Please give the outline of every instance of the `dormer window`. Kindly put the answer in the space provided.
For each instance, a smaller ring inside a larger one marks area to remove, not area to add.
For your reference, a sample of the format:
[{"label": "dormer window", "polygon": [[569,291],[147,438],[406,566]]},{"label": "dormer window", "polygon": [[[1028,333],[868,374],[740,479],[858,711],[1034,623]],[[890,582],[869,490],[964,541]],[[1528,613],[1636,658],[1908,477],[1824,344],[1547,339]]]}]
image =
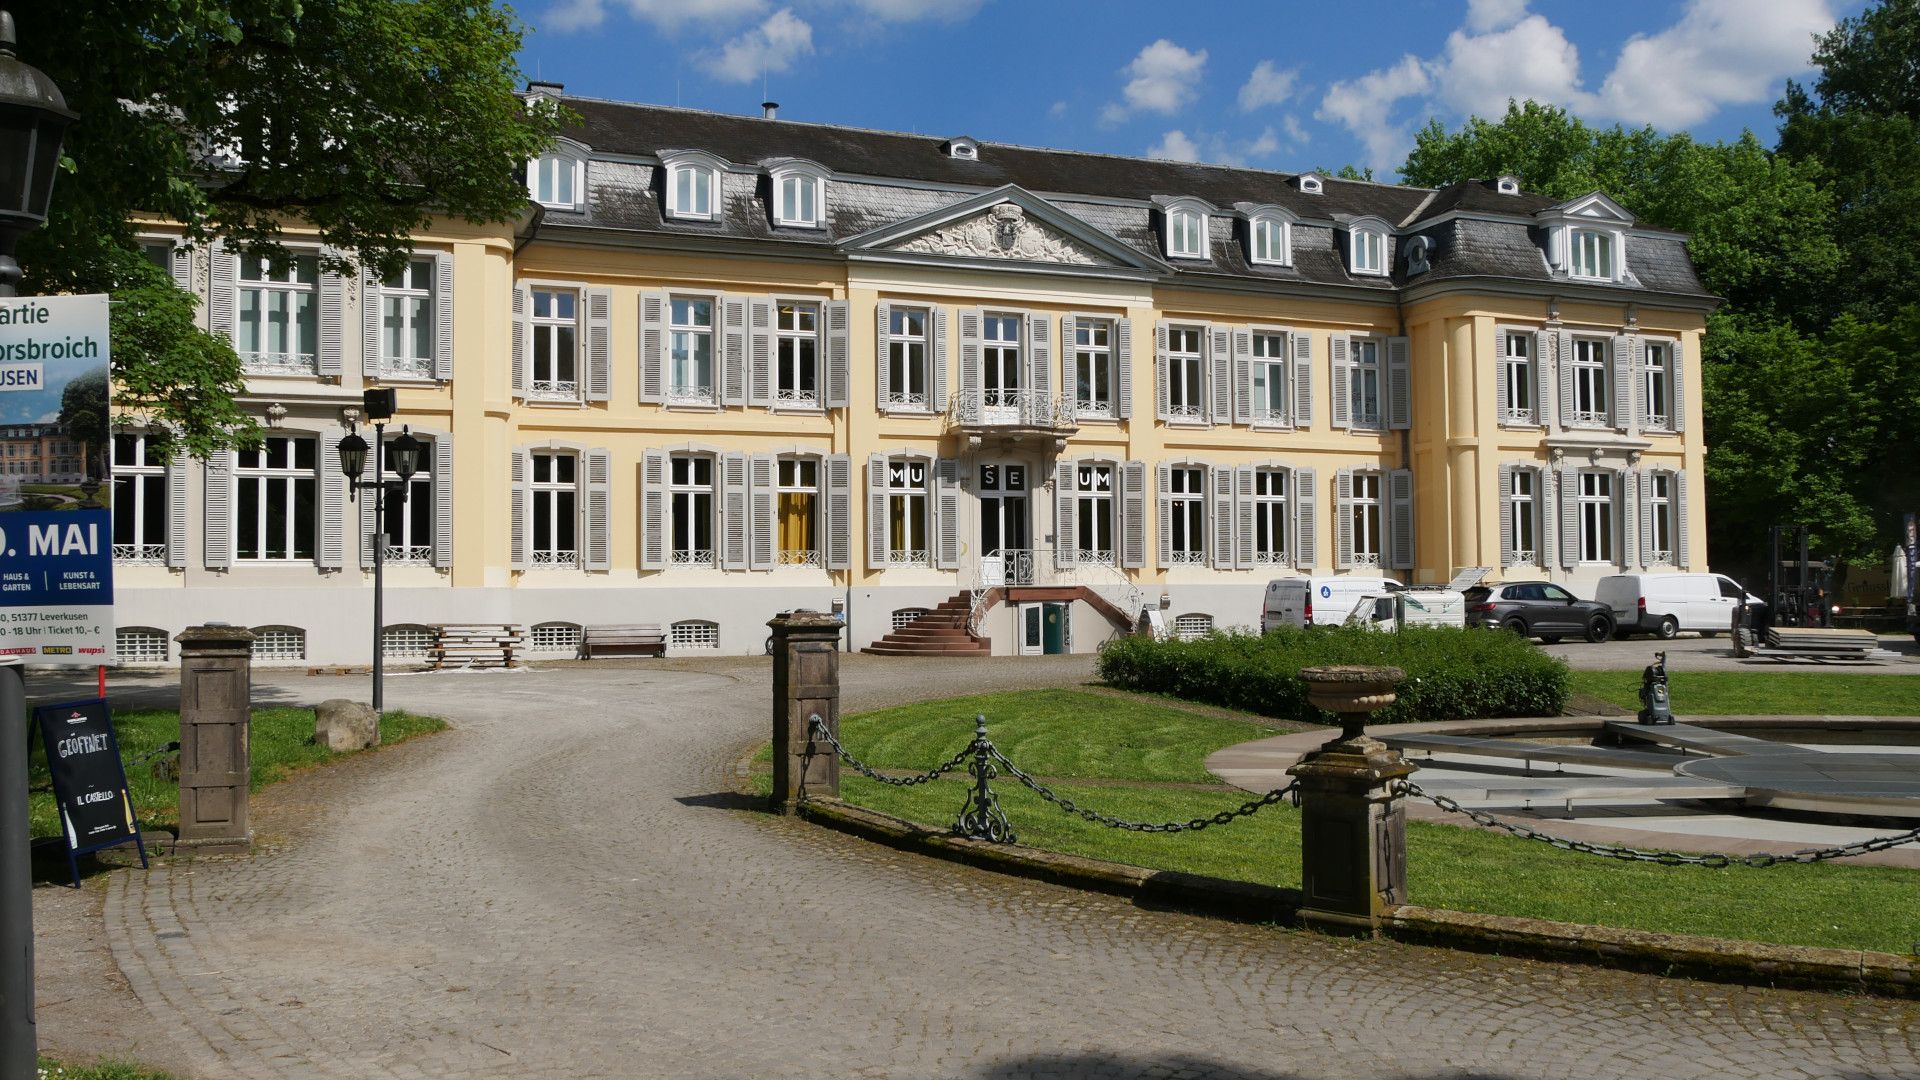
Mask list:
[{"label": "dormer window", "polygon": [[1614,237],[1612,233],[1592,229],[1572,228],[1570,232],[1571,259],[1570,272],[1573,277],[1610,281],[1615,280]]},{"label": "dormer window", "polygon": [[808,163],[786,163],[774,167],[771,171],[774,220],[777,225],[792,227],[820,228],[824,220],[825,171]]},{"label": "dormer window", "polygon": [[1375,222],[1353,224],[1348,230],[1349,244],[1349,266],[1352,273],[1359,275],[1384,275],[1386,271],[1386,230],[1383,224]]},{"label": "dormer window", "polygon": [[967,161],[975,161],[979,159],[979,150],[977,142],[971,138],[961,137],[948,141],[943,145],[943,149],[949,157]]},{"label": "dormer window", "polygon": [[1168,256],[1173,258],[1204,259],[1208,257],[1208,216],[1206,204],[1190,199],[1167,204],[1163,212],[1164,244]]},{"label": "dormer window", "polygon": [[1556,274],[1577,280],[1614,283],[1633,283],[1624,245],[1627,230],[1633,226],[1633,217],[1601,192],[1593,193],[1538,212],[1535,216],[1545,230],[1549,260]]},{"label": "dormer window", "polygon": [[542,205],[559,209],[575,210],[583,204],[584,178],[584,161],[572,155],[556,153],[545,155],[527,164],[527,184],[530,198]]},{"label": "dormer window", "polygon": [[712,220],[717,216],[716,209],[721,173],[725,163],[709,155],[695,151],[663,152],[662,158],[666,173],[665,187],[667,215],[673,218],[691,220]]},{"label": "dormer window", "polygon": [[1248,259],[1254,265],[1276,265],[1283,266],[1291,264],[1291,221],[1283,212],[1273,210],[1253,211],[1248,217]]},{"label": "dormer window", "polygon": [[1323,194],[1323,181],[1319,176],[1310,173],[1300,175],[1296,180],[1298,190],[1303,194],[1316,195]]},{"label": "dormer window", "polygon": [[1424,273],[1431,269],[1430,258],[1432,239],[1427,236],[1416,236],[1407,242],[1407,274],[1412,275]]},{"label": "dormer window", "polygon": [[1519,177],[1512,175],[1501,175],[1496,182],[1496,189],[1499,194],[1506,195],[1517,195],[1521,192]]}]

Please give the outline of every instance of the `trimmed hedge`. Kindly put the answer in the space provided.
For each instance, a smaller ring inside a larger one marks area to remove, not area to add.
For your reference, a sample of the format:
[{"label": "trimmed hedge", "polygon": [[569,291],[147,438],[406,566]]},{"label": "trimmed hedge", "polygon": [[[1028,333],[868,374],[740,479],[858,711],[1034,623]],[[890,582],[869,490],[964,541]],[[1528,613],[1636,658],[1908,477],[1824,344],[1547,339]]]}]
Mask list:
[{"label": "trimmed hedge", "polygon": [[1307,667],[1337,664],[1394,665],[1407,671],[1395,704],[1374,716],[1374,723],[1394,723],[1559,715],[1570,693],[1567,664],[1541,652],[1516,634],[1476,629],[1412,626],[1393,633],[1358,627],[1327,627],[1310,629],[1281,629],[1269,634],[1216,633],[1191,641],[1155,641],[1142,635],[1108,641],[1099,654],[1097,673],[1115,687],[1169,695],[1299,722],[1330,723],[1331,716],[1311,706],[1298,671]]}]

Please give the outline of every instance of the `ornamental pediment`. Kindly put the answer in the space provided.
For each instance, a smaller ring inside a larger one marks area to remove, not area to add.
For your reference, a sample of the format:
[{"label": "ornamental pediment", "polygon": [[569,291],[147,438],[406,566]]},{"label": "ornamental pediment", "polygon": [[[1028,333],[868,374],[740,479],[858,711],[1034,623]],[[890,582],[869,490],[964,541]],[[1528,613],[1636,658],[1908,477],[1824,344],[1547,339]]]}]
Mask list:
[{"label": "ornamental pediment", "polygon": [[1097,274],[1159,274],[1170,269],[1161,259],[1135,249],[1050,202],[1014,185],[1006,185],[959,202],[849,238],[845,247],[851,257],[859,258],[997,261],[1074,269]]},{"label": "ornamental pediment", "polygon": [[997,204],[983,212],[919,234],[887,247],[893,251],[976,259],[995,259],[1082,266],[1114,266],[1116,262],[1093,248],[1035,219],[1025,208],[1011,201]]}]

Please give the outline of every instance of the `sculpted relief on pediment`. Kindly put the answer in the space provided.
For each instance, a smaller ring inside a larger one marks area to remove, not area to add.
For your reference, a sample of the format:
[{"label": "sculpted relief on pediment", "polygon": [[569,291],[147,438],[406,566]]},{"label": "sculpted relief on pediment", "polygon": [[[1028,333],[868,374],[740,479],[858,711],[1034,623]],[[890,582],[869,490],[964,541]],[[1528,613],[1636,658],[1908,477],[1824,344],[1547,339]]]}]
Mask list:
[{"label": "sculpted relief on pediment", "polygon": [[1000,259],[1075,265],[1111,265],[1111,261],[1088,246],[1032,220],[1020,205],[1002,203],[981,214],[913,238],[897,246],[898,251],[958,257]]}]

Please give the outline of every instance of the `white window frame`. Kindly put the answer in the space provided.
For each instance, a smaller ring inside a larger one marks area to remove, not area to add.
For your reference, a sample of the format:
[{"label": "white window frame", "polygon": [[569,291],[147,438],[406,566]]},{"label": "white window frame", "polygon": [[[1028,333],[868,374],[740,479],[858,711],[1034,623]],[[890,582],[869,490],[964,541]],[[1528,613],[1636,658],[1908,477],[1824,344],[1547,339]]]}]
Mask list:
[{"label": "white window frame", "polygon": [[[529,291],[528,329],[527,400],[577,403],[583,400],[584,334],[583,320],[584,294],[578,289],[532,284]],[[555,314],[564,299],[574,311],[571,317]],[[542,298],[547,300],[548,314],[540,314]],[[570,338],[570,346],[562,349],[563,336]],[[559,377],[569,370],[572,378]],[[543,363],[546,369],[546,378],[541,377]]]},{"label": "white window frame", "polygon": [[[1172,422],[1205,423],[1209,415],[1211,389],[1207,384],[1206,330],[1205,326],[1176,324],[1167,327],[1167,413]],[[1178,340],[1182,347],[1175,346]]]},{"label": "white window frame", "polygon": [[259,661],[299,661],[307,659],[307,634],[304,628],[288,625],[270,625],[251,628],[255,638],[250,647],[251,660]]},{"label": "white window frame", "polygon": [[[880,402],[881,409],[893,411],[930,411],[934,317],[931,308],[895,304],[889,310],[888,358],[889,372],[887,399]],[[910,330],[914,317],[918,318],[920,328],[917,334]],[[912,389],[917,374],[920,388],[917,392]]]},{"label": "white window frame", "polygon": [[1675,383],[1673,364],[1677,349],[1674,340],[1650,338],[1642,341],[1643,350],[1639,407],[1641,411],[1640,427],[1655,431],[1670,432],[1675,430],[1673,387]]},{"label": "white window frame", "polygon": [[[409,260],[400,275],[383,283],[380,290],[379,354],[374,368],[382,378],[430,379],[434,377],[436,351],[438,344],[436,267],[433,258],[415,258]],[[396,353],[393,347],[396,321],[399,340],[405,350],[413,341],[422,324],[428,336],[422,355]],[[410,279],[425,281],[424,287],[410,284]]]},{"label": "white window frame", "polygon": [[525,649],[528,653],[538,655],[578,655],[585,629],[581,624],[563,621],[550,621],[536,624],[529,628]]},{"label": "white window frame", "polygon": [[[933,505],[932,490],[934,463],[927,457],[896,456],[887,458],[887,482],[886,491],[888,547],[887,567],[932,566],[933,526]],[[905,547],[896,545],[903,527],[908,543]],[[915,468],[921,470],[921,481],[917,486],[912,482]],[[913,543],[917,539],[926,546],[918,546]]]},{"label": "white window frame", "polygon": [[[576,210],[584,205],[585,173],[585,160],[576,154],[557,152],[543,155],[529,162],[526,171],[527,188],[530,199],[544,206],[557,209]],[[553,198],[541,199],[541,183],[548,180],[553,182]],[[562,176],[566,181],[568,198],[562,199],[557,196],[563,193],[558,190]]]},{"label": "white window frame", "polygon": [[[675,452],[668,455],[667,468],[668,514],[666,544],[670,565],[717,567],[720,525],[719,518],[720,501],[718,489],[720,466],[716,454],[695,452]],[[703,524],[707,546],[699,546]],[[703,470],[708,478],[703,484],[698,476]]]},{"label": "white window frame", "polygon": [[1075,415],[1082,418],[1113,419],[1117,417],[1117,376],[1114,353],[1116,326],[1114,319],[1099,317],[1074,317],[1074,340],[1065,344],[1072,351],[1073,385],[1069,391],[1073,394]]},{"label": "white window frame", "polygon": [[1353,274],[1371,276],[1384,276],[1386,272],[1386,234],[1383,228],[1369,225],[1355,225],[1349,231],[1350,266]]},{"label": "white window frame", "polygon": [[1646,473],[1646,523],[1649,566],[1676,566],[1677,523],[1675,519],[1674,472],[1663,470],[1652,470]]},{"label": "white window frame", "polygon": [[[663,156],[666,216],[679,220],[710,221],[719,218],[722,196],[722,179],[725,163],[707,154],[696,152],[687,152],[682,154]],[[704,193],[704,206],[701,198]]]},{"label": "white window frame", "polygon": [[[1498,362],[1504,366],[1506,374],[1506,398],[1496,403],[1500,423],[1532,426],[1538,423],[1540,404],[1537,400],[1538,388],[1536,346],[1536,337],[1533,331],[1517,329],[1502,329]],[[1514,351],[1517,342],[1520,351]]]},{"label": "white window frame", "polygon": [[1248,542],[1251,546],[1253,563],[1257,566],[1287,564],[1291,562],[1290,543],[1294,524],[1290,516],[1291,508],[1292,471],[1288,469],[1267,466],[1254,468],[1253,507],[1253,530]]},{"label": "white window frame", "polygon": [[1249,389],[1251,411],[1248,418],[1252,427],[1285,426],[1292,422],[1292,359],[1289,348],[1291,336],[1286,330],[1253,326],[1250,330]]},{"label": "white window frame", "polygon": [[1579,562],[1617,566],[1619,553],[1614,550],[1619,491],[1618,474],[1607,470],[1588,469],[1577,472],[1578,489],[1576,493],[1577,553]]},{"label": "white window frame", "polygon": [[[825,194],[828,178],[824,169],[801,165],[787,165],[772,171],[770,175],[774,222],[778,226],[817,229],[825,226]],[[789,200],[788,195],[790,185],[796,198]]]},{"label": "white window frame", "polygon": [[1169,258],[1204,260],[1209,258],[1210,216],[1206,208],[1194,200],[1166,205],[1163,214],[1163,237],[1166,253]]},{"label": "white window frame", "polygon": [[1170,516],[1168,527],[1170,565],[1204,565],[1207,561],[1208,533],[1207,492],[1208,470],[1205,466],[1177,461],[1168,465],[1166,501]]},{"label": "white window frame", "polygon": [[1025,320],[1019,313],[1003,311],[981,311],[979,336],[981,408],[992,410],[1019,410],[1027,387]]},{"label": "white window frame", "polygon": [[1504,554],[1504,565],[1523,566],[1544,566],[1547,557],[1541,548],[1543,529],[1542,470],[1536,468],[1516,467],[1510,470],[1507,512],[1509,516],[1508,531],[1512,545]]},{"label": "white window frame", "polygon": [[1352,474],[1352,496],[1350,504],[1352,545],[1351,567],[1358,568],[1384,566],[1386,513],[1385,496],[1385,472],[1356,470]]},{"label": "white window frame", "polygon": [[[781,566],[822,567],[823,525],[822,513],[825,497],[822,482],[824,478],[824,463],[818,455],[783,455],[776,459],[774,520],[775,538],[775,564]],[[812,541],[811,548],[788,548],[780,541],[780,524],[784,517],[781,508],[781,495],[807,495],[810,500],[807,512],[808,528]],[[805,475],[810,469],[814,479],[809,484]]]},{"label": "white window frame", "polygon": [[[339,464],[320,461],[322,441],[318,434],[290,433],[279,435],[269,434],[258,451],[237,450],[234,469],[233,519],[230,524],[235,564],[280,565],[318,561],[324,513],[321,470]],[[260,551],[270,550],[269,532],[277,529],[286,554],[242,556],[240,552],[239,514],[242,490],[251,483],[259,490],[255,511]],[[299,555],[299,525],[293,508],[298,504],[300,484],[311,484],[309,497],[313,515],[306,539],[313,549],[309,555]],[[268,445],[276,441],[286,442],[286,466],[268,466]],[[304,469],[298,466],[298,447],[302,442],[311,446],[314,466]],[[272,500],[277,493],[284,503],[277,514],[272,509]],[[252,466],[244,463],[250,456],[260,463]]]},{"label": "white window frame", "polygon": [[[1573,342],[1571,366],[1572,392],[1566,426],[1603,428],[1613,426],[1614,389],[1612,385],[1611,340],[1575,335]],[[1584,393],[1588,407],[1598,404],[1599,408],[1581,408]]]},{"label": "white window frame", "polygon": [[[775,338],[773,383],[774,407],[778,409],[819,411],[824,406],[824,305],[815,300],[775,299],[774,304]],[[801,374],[807,366],[811,367],[811,390],[803,389]],[[810,317],[813,328],[807,331],[801,324]],[[811,362],[804,359],[810,344]]]},{"label": "white window frame", "polygon": [[1569,276],[1579,279],[1611,282],[1619,280],[1619,245],[1622,234],[1613,230],[1569,226],[1567,230],[1568,260]]},{"label": "white window frame", "polygon": [[[317,375],[321,335],[319,254],[316,250],[293,248],[285,261],[284,277],[275,277],[271,258],[236,255],[234,337],[245,374],[308,376]],[[249,293],[256,294],[258,345],[282,344],[287,348],[240,348],[248,332],[246,300]],[[284,336],[278,343],[272,340],[269,304],[270,300],[285,314]],[[312,271],[312,281],[300,281],[301,270],[310,264]],[[309,329],[312,337],[306,342],[299,341]],[[255,279],[245,276],[251,270],[261,275]],[[305,315],[300,314],[302,299],[305,303]]]},{"label": "white window frame", "polygon": [[[710,294],[672,293],[667,298],[665,401],[668,406],[717,407],[719,401],[717,384],[721,360],[718,336],[721,300]],[[698,380],[698,370],[697,343],[703,339],[706,346],[706,369],[704,386]],[[694,320],[693,313],[703,304],[708,318],[704,325]],[[682,305],[686,305],[687,318],[681,318]]]},{"label": "white window frame", "polygon": [[1292,265],[1291,252],[1292,221],[1277,213],[1258,213],[1248,218],[1249,234],[1248,258],[1252,265],[1288,266]]},{"label": "white window frame", "polygon": [[[109,450],[111,466],[112,552],[114,562],[122,564],[160,565],[166,563],[170,518],[167,461],[149,459],[151,451],[147,434],[115,431],[110,437]],[[159,537],[147,536],[148,518],[157,499]],[[125,463],[120,460],[122,444],[131,446],[131,460]],[[121,538],[123,522],[127,523],[131,536],[123,543]]]},{"label": "white window frame", "polygon": [[[552,449],[534,449],[529,453],[528,488],[528,511],[530,518],[526,532],[530,565],[536,568],[576,569],[583,565],[584,455],[572,450]],[[538,542],[538,525],[544,519],[548,527],[549,545],[543,549]],[[560,460],[571,461],[572,481],[558,479]],[[564,529],[570,531],[573,543],[570,549],[557,545]],[[547,479],[540,479],[542,461],[547,462]]]},{"label": "white window frame", "polygon": [[[1386,429],[1387,359],[1387,338],[1355,335],[1349,339],[1348,397],[1350,430],[1377,431]],[[1372,405],[1371,411],[1361,407],[1370,400]]]},{"label": "white window frame", "polygon": [[[384,528],[384,523],[376,523],[376,528],[387,545],[383,553],[383,560],[390,564],[432,566],[436,538],[437,516],[433,490],[434,460],[438,445],[433,439],[420,439],[422,447],[417,470],[405,483],[407,489],[404,504],[392,497],[392,489],[404,482],[393,468],[390,454],[383,454],[381,479],[388,484],[388,494],[382,503],[386,513],[400,515],[398,535]],[[416,527],[424,525],[425,536],[417,534]]]},{"label": "white window frame", "polygon": [[1173,631],[1175,638],[1181,641],[1194,641],[1214,631],[1214,619],[1209,613],[1186,613],[1173,618]]},{"label": "white window frame", "polygon": [[[1083,461],[1075,464],[1075,489],[1068,497],[1075,499],[1075,526],[1077,535],[1068,539],[1076,545],[1076,564],[1116,566],[1117,545],[1120,541],[1119,505],[1115,497],[1115,490],[1121,475],[1121,466],[1113,462]],[[1106,488],[1102,491],[1097,480],[1104,475]]]},{"label": "white window frame", "polygon": [[114,659],[116,663],[124,665],[137,664],[167,663],[170,655],[170,636],[166,631],[147,626],[120,626],[115,629]]}]

